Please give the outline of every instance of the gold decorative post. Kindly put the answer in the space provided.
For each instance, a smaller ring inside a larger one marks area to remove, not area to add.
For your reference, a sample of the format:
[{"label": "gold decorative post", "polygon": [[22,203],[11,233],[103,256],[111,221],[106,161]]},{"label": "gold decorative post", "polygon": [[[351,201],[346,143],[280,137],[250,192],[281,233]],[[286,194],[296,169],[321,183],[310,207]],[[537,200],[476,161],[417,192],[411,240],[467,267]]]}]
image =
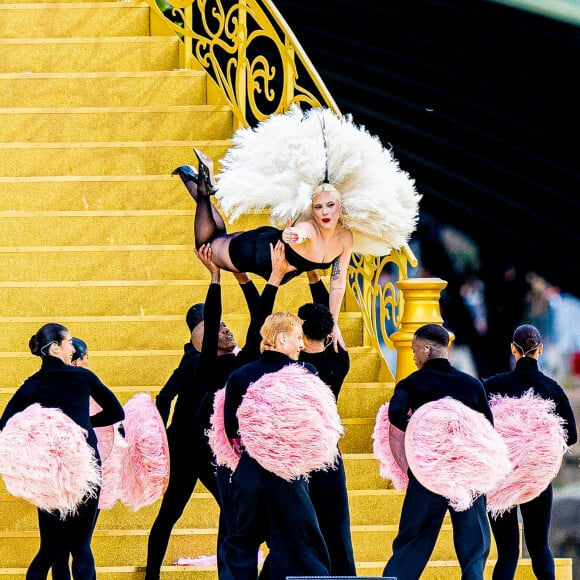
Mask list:
[{"label": "gold decorative post", "polygon": [[443,320],[441,314],[439,301],[441,292],[447,285],[447,281],[437,278],[410,278],[397,281],[396,285],[403,296],[403,312],[399,330],[392,334],[391,338],[397,351],[396,381],[401,380],[416,370],[411,348],[413,334],[420,326],[431,323],[442,324]]}]

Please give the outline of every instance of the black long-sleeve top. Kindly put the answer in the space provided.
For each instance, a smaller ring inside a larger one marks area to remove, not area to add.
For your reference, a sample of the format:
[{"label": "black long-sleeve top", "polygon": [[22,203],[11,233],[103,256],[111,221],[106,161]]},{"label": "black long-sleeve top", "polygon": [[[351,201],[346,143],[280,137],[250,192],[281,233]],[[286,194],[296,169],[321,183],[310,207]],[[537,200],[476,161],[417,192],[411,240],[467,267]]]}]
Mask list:
[{"label": "black long-sleeve top", "polygon": [[224,386],[231,372],[260,356],[260,345],[261,341],[260,330],[265,319],[272,311],[276,295],[276,287],[267,284],[260,295],[252,282],[241,285],[251,316],[244,346],[236,353],[218,354],[218,344],[222,313],[221,284],[211,283],[208,288],[204,311],[204,333],[201,352],[192,370],[189,389],[197,391],[199,398],[196,404],[190,396],[190,405],[184,404],[180,406],[184,411],[178,413],[176,427],[175,408],[171,429],[182,428],[192,431],[191,426],[193,417],[197,434],[202,436],[206,429],[210,427],[210,418],[213,411],[213,401],[215,392]]},{"label": "black long-sleeve top", "polygon": [[[93,428],[111,425],[124,419],[124,410],[114,393],[89,369],[67,365],[61,360],[55,357],[47,357],[42,359],[41,369],[26,379],[9,401],[0,419],[0,431],[4,428],[8,420],[34,403],[38,403],[44,407],[60,409],[81,427],[87,431],[87,442],[97,450],[97,438]],[[89,411],[90,397],[103,409],[91,417]]]},{"label": "black long-sleeve top", "polygon": [[302,363],[295,361],[284,354],[277,351],[267,350],[261,354],[259,359],[253,362],[247,364],[234,371],[229,377],[226,384],[225,400],[224,407],[224,418],[226,434],[231,439],[235,439],[239,438],[239,426],[236,413],[249,386],[264,375],[268,373],[273,373],[290,364],[300,364],[315,375],[316,373],[316,368],[308,363]]},{"label": "black long-sleeve top", "polygon": [[[192,425],[195,419],[208,414],[209,410],[207,402],[209,392],[212,398],[219,385],[223,386],[227,377],[231,371],[239,366],[233,353],[221,356],[218,364],[217,357],[218,338],[222,315],[221,294],[221,284],[213,283],[208,286],[204,310],[204,334],[201,353],[190,343],[184,344],[184,353],[179,364],[156,397],[156,405],[166,426],[169,418],[172,401],[176,400],[169,430],[193,434]],[[254,311],[259,298],[259,294],[253,282],[241,285],[248,307]]]},{"label": "black long-sleeve top", "polygon": [[332,344],[329,344],[325,350],[321,352],[311,353],[304,351],[300,352],[299,361],[306,362],[312,364],[317,370],[317,374],[322,381],[330,387],[336,399],[338,399],[344,380],[350,369],[350,360],[348,352],[339,346],[338,352],[335,352]]},{"label": "black long-sleeve top", "polygon": [[470,375],[454,368],[446,358],[436,358],[426,361],[423,367],[397,383],[392,397],[389,402],[388,413],[389,421],[398,428],[405,432],[410,418],[410,413],[426,403],[448,397],[455,399],[476,411],[481,413],[493,424],[493,417],[488,402],[485,390],[481,381]]},{"label": "black long-sleeve top", "polygon": [[569,400],[564,391],[557,382],[544,374],[538,369],[538,363],[536,359],[529,357],[522,357],[517,362],[514,370],[492,376],[484,381],[484,385],[488,398],[498,395],[512,397],[519,397],[532,388],[534,394],[543,398],[552,400],[555,404],[555,412],[564,420],[567,433],[567,445],[574,445],[577,441],[577,428],[572,408]]},{"label": "black long-sleeve top", "polygon": [[172,401],[177,397],[171,424],[187,423],[191,418],[191,410],[197,407],[203,395],[202,389],[197,389],[193,380],[200,355],[199,351],[196,350],[191,343],[184,344],[184,353],[180,362],[156,397],[156,405],[166,427],[170,414]]}]

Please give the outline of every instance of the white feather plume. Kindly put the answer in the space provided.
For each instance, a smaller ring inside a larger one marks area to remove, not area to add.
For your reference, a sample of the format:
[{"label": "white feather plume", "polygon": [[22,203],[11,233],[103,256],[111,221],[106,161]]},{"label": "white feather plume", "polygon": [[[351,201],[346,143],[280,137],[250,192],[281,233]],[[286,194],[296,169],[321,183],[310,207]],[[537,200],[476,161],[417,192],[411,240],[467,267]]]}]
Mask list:
[{"label": "white feather plume", "polygon": [[393,247],[398,249],[408,241],[416,226],[420,196],[415,189],[414,180],[402,170],[390,151],[384,147],[378,137],[370,134],[364,127],[355,125],[350,116],[340,117],[328,108],[317,108],[304,111],[294,104],[287,113],[272,116],[255,127],[238,129],[233,137],[233,144],[222,160],[220,172],[216,175],[217,187],[216,198],[231,224],[245,214],[269,211],[271,224],[282,227],[290,217],[293,221],[311,217],[311,201],[313,192],[324,180],[328,168],[328,181],[341,193],[343,206],[342,223],[353,231],[354,243],[353,251],[360,254],[388,255]]}]

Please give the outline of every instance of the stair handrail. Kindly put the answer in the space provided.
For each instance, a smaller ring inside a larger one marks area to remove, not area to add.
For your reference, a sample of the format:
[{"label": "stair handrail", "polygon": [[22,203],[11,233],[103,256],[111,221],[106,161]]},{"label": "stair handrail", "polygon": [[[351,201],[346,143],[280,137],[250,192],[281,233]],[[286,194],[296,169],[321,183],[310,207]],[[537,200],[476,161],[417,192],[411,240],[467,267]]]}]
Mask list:
[{"label": "stair handrail", "polygon": [[[184,68],[203,68],[214,81],[233,111],[237,127],[249,127],[271,115],[286,112],[294,102],[302,107],[327,107],[340,114],[340,110],[294,34],[278,10],[270,0],[242,0],[238,2],[227,2],[223,0],[170,0],[146,0],[152,11],[151,28],[153,34],[167,34],[167,28],[182,39],[182,61]],[[381,353],[385,380],[393,381],[395,377],[395,361],[391,355],[396,355],[396,346],[390,336],[400,328],[404,301],[403,294],[396,286],[396,281],[408,279],[408,267],[418,265],[410,246],[405,245],[386,256],[374,256],[353,254],[349,268],[348,283],[351,293],[363,315],[363,344],[373,346]]]}]

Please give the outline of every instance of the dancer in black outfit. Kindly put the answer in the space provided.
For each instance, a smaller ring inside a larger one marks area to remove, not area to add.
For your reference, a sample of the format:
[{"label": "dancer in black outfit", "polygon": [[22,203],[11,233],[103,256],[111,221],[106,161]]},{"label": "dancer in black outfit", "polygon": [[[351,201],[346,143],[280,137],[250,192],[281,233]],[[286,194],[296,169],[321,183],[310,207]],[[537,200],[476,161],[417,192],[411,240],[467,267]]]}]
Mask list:
[{"label": "dancer in black outfit", "polygon": [[[258,564],[258,550],[263,541],[267,541],[269,548],[269,577],[273,580],[283,580],[288,576],[328,576],[330,564],[327,550],[310,497],[306,478],[302,477],[288,481],[265,469],[244,450],[243,446],[238,466],[232,476],[231,487],[235,512],[235,529],[228,534],[220,547],[220,557],[223,563],[219,580],[256,580]],[[236,413],[249,386],[264,375],[275,372],[297,361],[304,345],[300,319],[293,314],[277,312],[267,318],[262,328],[262,353],[259,359],[242,367],[231,374],[227,382],[224,409],[224,423],[227,436],[232,440],[239,439],[239,427]],[[300,363],[314,375],[317,369],[308,363]]]},{"label": "dancer in black outfit", "polygon": [[[345,469],[342,457],[339,452],[336,466],[331,469],[312,472],[309,478],[309,493],[330,555],[330,571],[333,576],[356,576],[356,571],[350,525],[350,516]],[[308,276],[314,303],[303,304],[296,313],[303,322],[303,328],[305,348],[300,353],[299,360],[314,365],[321,380],[330,387],[337,401],[344,381],[350,369],[350,356],[340,345],[337,353],[331,346],[330,335],[332,331],[333,319],[328,307],[328,292],[316,272],[309,272]]]},{"label": "dancer in black outfit", "polygon": [[[484,496],[478,497],[469,509],[458,511],[450,507],[448,499],[431,491],[421,484],[409,468],[409,480],[402,508],[398,533],[392,545],[393,553],[383,571],[383,577],[395,577],[399,580],[418,580],[427,564],[433,550],[447,510],[450,514],[453,530],[454,545],[461,568],[463,580],[482,580],[486,560],[489,553],[491,540]],[[412,413],[426,403],[450,397],[483,414],[493,425],[493,418],[482,383],[477,379],[452,367],[448,359],[449,332],[440,325],[428,324],[416,329],[412,341],[413,357],[418,370],[398,382],[388,408],[389,422],[405,432]]]},{"label": "dancer in black outfit", "polygon": [[[311,472],[309,479],[309,492],[330,557],[331,575],[356,576],[350,524],[350,517],[345,470],[342,457],[339,452],[335,468]],[[299,318],[303,321],[304,347],[299,356],[299,360],[313,365],[322,381],[329,386],[337,400],[345,378],[350,369],[350,357],[348,351],[339,346],[337,352],[332,347],[331,333],[334,319],[328,308],[329,293],[317,272],[310,270],[307,274],[313,302],[302,305],[297,312]],[[265,559],[260,578],[265,578],[270,565],[269,557]],[[277,288],[273,286],[269,291],[272,295],[273,302]]]},{"label": "dancer in black outfit", "polygon": [[[31,354],[41,357],[42,362],[40,370],[27,379],[9,401],[0,420],[0,431],[10,418],[34,403],[38,403],[45,407],[60,409],[87,432],[87,442],[94,450],[100,463],[94,428],[114,424],[124,419],[123,408],[112,391],[105,386],[93,372],[85,368],[71,366],[71,359],[74,353],[72,337],[66,327],[55,323],[50,323],[41,327],[29,342]],[[96,497],[89,498],[80,505],[76,514],[67,516],[63,521],[58,513],[48,512],[38,509],[40,548],[29,567],[26,576],[27,580],[45,580],[56,556],[69,551],[72,556],[72,575],[75,580],[92,579],[96,574],[91,542],[99,498],[97,493]],[[91,396],[103,410],[89,417],[89,401]],[[54,580],[60,580],[53,572]]]},{"label": "dancer in black outfit", "polygon": [[[527,323],[518,327],[514,332],[510,350],[516,361],[515,369],[509,372],[494,375],[483,382],[489,398],[498,395],[510,397],[520,397],[531,388],[536,396],[552,400],[555,404],[555,411],[565,422],[564,426],[567,432],[567,445],[573,445],[577,440],[577,430],[574,415],[568,398],[562,388],[538,369],[538,360],[543,351],[541,336],[537,328]],[[533,572],[538,580],[552,580],[556,577],[554,559],[549,546],[549,537],[553,492],[551,483],[545,490],[532,500],[519,505],[523,523],[523,532],[526,544],[532,563]],[[512,580],[515,576],[520,550],[520,539],[517,506],[496,517],[490,517],[490,522],[498,552],[498,557],[493,573],[493,580]]]},{"label": "dancer in black outfit", "polygon": [[[58,578],[60,580],[70,580],[70,552],[66,551],[56,557],[51,568],[52,575],[54,579]],[[75,351],[71,358],[71,365],[79,367],[89,368],[89,362],[88,347],[85,341],[73,336],[73,346]],[[95,526],[98,515],[98,509],[95,518]]]},{"label": "dancer in black outfit", "polygon": [[[221,505],[216,479],[213,456],[204,433],[207,421],[202,410],[208,391],[213,389],[214,376],[209,383],[207,369],[211,367],[215,374],[227,373],[235,367],[237,344],[231,332],[221,320],[221,289],[218,269],[217,276],[212,272],[212,282],[209,286],[205,303],[194,304],[188,311],[186,319],[191,335],[190,342],[185,344],[182,360],[156,398],[156,404],[164,423],[168,422],[172,401],[176,398],[172,419],[167,431],[170,461],[170,472],[168,486],[163,496],[158,514],[152,526],[148,542],[145,580],[159,580],[161,566],[166,553],[173,528],[183,512],[199,480]],[[245,274],[236,274],[249,308],[253,311],[259,297],[257,289]],[[224,528],[222,511],[220,510],[218,545],[221,540]],[[221,358],[218,365],[212,366],[217,356]]]},{"label": "dancer in black outfit", "polygon": [[[243,291],[251,316],[244,346],[238,350],[233,335],[221,320],[222,309],[221,290],[221,270],[213,263],[210,245],[204,245],[195,253],[212,275],[205,303],[194,305],[188,313],[188,324],[192,333],[191,343],[185,344],[185,353],[181,362],[157,397],[156,403],[165,422],[168,418],[172,399],[178,396],[171,423],[167,431],[170,456],[170,475],[168,487],[163,497],[159,513],[152,527],[148,542],[146,580],[157,580],[173,527],[183,512],[199,479],[220,505],[220,518],[218,530],[218,549],[227,529],[228,510],[221,509],[223,502],[218,485],[215,461],[205,431],[209,429],[215,391],[224,386],[230,373],[234,370],[258,357],[260,340],[259,329],[274,305],[269,287],[279,284],[290,266],[280,258],[280,246],[272,250],[273,271],[261,297],[247,274],[234,273]],[[222,477],[230,478],[226,472]]]}]

